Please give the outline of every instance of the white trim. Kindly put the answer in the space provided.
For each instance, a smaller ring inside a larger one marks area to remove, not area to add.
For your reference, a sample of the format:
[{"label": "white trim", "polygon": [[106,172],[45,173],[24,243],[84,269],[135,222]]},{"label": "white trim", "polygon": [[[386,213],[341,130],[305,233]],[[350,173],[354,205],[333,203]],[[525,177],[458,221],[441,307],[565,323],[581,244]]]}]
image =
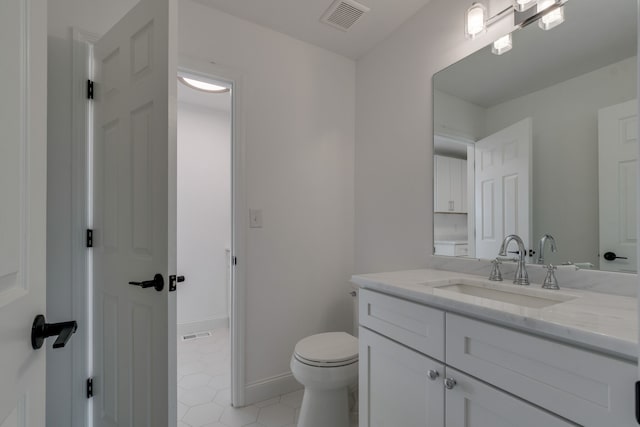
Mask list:
[{"label": "white trim", "polygon": [[72,140],[71,157],[71,271],[72,317],[78,322],[79,328],[74,338],[72,357],[72,387],[71,416],[72,426],[90,426],[92,421],[90,403],[86,396],[86,380],[92,375],[92,363],[90,359],[90,351],[92,331],[92,322],[90,311],[92,304],[89,290],[90,278],[90,255],[85,244],[85,234],[91,223],[89,200],[89,165],[91,124],[90,119],[91,112],[88,108],[88,101],[86,97],[86,82],[91,76],[91,46],[99,39],[97,35],[75,28],[72,31],[72,71],[71,76],[72,98],[71,136]]},{"label": "white trim", "polygon": [[188,334],[193,334],[199,332],[208,331],[223,328],[229,327],[229,318],[225,316],[225,317],[214,318],[192,322],[180,323],[177,324],[177,334],[178,338]]},{"label": "white trim", "polygon": [[246,404],[253,404],[277,396],[293,392],[302,389],[303,387],[293,376],[291,372],[289,372],[253,383],[247,385],[245,394]]},{"label": "white trim", "polygon": [[244,90],[242,74],[236,70],[230,69],[213,63],[209,60],[191,57],[180,56],[178,60],[178,67],[180,71],[228,83],[232,90],[232,202],[232,228],[231,247],[232,255],[238,259],[238,264],[231,269],[230,345],[231,351],[231,402],[233,406],[238,407],[243,406],[247,403],[245,377],[246,370],[245,361],[245,346],[246,328],[245,323],[246,267],[247,263],[246,238],[246,211],[245,154],[243,104]]}]

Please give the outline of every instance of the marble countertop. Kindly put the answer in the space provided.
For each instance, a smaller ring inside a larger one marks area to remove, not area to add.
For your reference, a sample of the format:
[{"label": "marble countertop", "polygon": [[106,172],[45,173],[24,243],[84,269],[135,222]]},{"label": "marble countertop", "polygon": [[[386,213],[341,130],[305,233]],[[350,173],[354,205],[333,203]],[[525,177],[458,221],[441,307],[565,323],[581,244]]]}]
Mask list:
[{"label": "marble countertop", "polygon": [[[423,269],[371,274],[353,275],[351,281],[359,287],[369,289],[465,315],[556,339],[596,350],[629,360],[636,360],[638,353],[638,330],[637,301],[635,297],[620,296],[567,288],[556,291],[548,291],[540,289],[540,285],[533,284],[529,287],[514,286],[508,278],[501,282],[490,282],[484,277],[447,271]],[[445,292],[437,288],[444,285],[455,283],[459,279],[477,283],[481,282],[495,288],[515,291],[540,296],[548,295],[552,298],[571,299],[543,308],[532,308],[468,295]]]}]

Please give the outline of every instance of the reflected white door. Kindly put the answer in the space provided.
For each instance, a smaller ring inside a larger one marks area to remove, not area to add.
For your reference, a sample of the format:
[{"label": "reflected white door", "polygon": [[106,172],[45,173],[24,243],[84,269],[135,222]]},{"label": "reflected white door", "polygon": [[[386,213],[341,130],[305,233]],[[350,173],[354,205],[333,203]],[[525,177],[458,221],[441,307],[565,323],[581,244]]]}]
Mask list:
[{"label": "reflected white door", "polygon": [[[530,248],[531,238],[531,170],[532,118],[527,118],[477,142],[475,146],[475,179],[476,257],[489,259],[497,256],[501,243],[506,235],[517,234],[523,239],[526,248]],[[516,250],[515,246],[508,250]]]},{"label": "reflected white door", "polygon": [[0,342],[0,427],[26,426],[39,427],[45,425],[45,347],[33,351],[30,340],[31,326],[36,314],[46,314],[46,124],[46,77],[47,63],[46,30],[47,20],[46,3],[42,0],[2,0],[0,4],[0,87]]},{"label": "reflected white door", "polygon": [[631,272],[635,273],[637,269],[637,210],[636,206],[637,194],[637,160],[638,152],[637,133],[637,100],[627,102],[602,109],[598,112],[599,146],[599,237],[600,270]]},{"label": "reflected white door", "polygon": [[[176,0],[142,0],[95,45],[96,87],[94,137],[94,348],[94,426],[111,426],[160,427],[176,424],[176,342],[175,293],[168,293],[169,274],[175,274],[176,154],[175,100],[176,92]],[[159,291],[153,287],[143,288],[128,283],[152,280],[157,273],[163,276],[164,288]]]}]

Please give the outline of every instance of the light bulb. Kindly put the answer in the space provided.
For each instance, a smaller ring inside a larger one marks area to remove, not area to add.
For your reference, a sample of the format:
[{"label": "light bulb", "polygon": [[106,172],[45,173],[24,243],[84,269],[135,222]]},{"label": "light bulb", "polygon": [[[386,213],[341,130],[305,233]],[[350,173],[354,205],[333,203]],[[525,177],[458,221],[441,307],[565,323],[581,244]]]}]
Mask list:
[{"label": "light bulb", "polygon": [[514,0],[514,8],[516,11],[521,12],[525,11],[529,9],[533,6],[536,5],[537,1],[535,0]]},{"label": "light bulb", "polygon": [[510,33],[498,39],[493,43],[492,48],[492,53],[497,55],[501,55],[511,50],[512,48],[512,34]]},{"label": "light bulb", "polygon": [[[565,18],[564,13],[564,6],[560,6],[546,13],[539,19],[538,23],[539,27],[545,30],[550,30],[554,28],[564,22]],[[556,3],[555,0],[540,0],[538,4],[538,9],[536,10],[540,13]]]},{"label": "light bulb", "polygon": [[473,3],[471,7],[466,11],[465,32],[467,37],[472,39],[476,37],[482,33],[486,31],[486,25],[487,9],[483,4],[479,3]]}]

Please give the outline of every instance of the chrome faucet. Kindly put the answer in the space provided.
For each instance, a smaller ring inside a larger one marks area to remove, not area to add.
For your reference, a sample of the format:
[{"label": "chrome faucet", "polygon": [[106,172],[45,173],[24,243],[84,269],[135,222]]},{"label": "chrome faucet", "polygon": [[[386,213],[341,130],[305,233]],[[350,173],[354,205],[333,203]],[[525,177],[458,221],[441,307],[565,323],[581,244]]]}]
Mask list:
[{"label": "chrome faucet", "polygon": [[547,239],[550,243],[550,248],[553,253],[557,253],[557,248],[554,237],[550,234],[546,234],[541,237],[539,242],[538,255],[537,260],[537,264],[541,264],[541,265],[545,263],[544,256],[544,250]]},{"label": "chrome faucet", "polygon": [[499,252],[499,256],[507,256],[507,248],[510,242],[513,241],[517,242],[519,258],[518,262],[515,277],[513,283],[519,285],[528,285],[530,284],[528,276],[526,269],[526,259],[527,251],[525,248],[523,240],[519,236],[515,235],[507,235],[504,239]]}]

